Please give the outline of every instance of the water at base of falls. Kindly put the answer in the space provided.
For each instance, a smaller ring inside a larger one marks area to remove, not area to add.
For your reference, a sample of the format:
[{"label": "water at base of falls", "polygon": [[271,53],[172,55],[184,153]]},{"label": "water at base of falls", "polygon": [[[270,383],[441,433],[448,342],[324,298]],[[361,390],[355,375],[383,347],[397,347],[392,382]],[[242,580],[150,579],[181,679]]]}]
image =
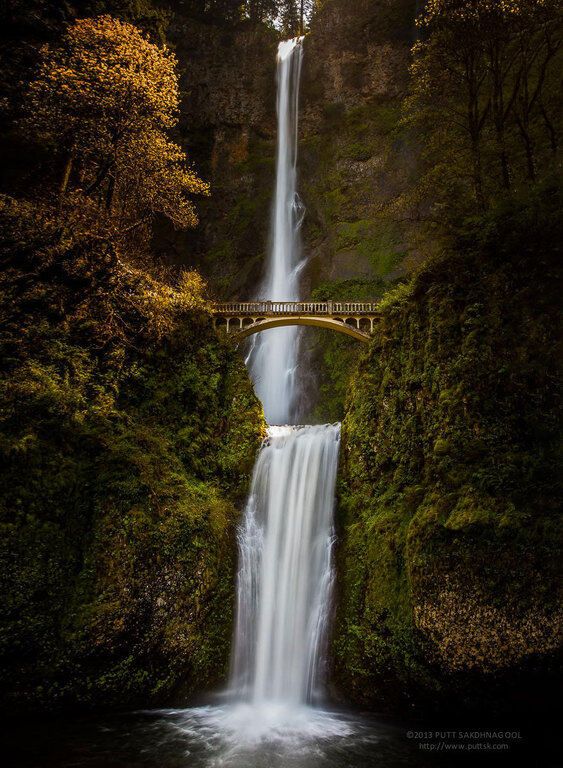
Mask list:
[{"label": "water at base of falls", "polygon": [[188,708],[74,717],[68,714],[58,718],[27,717],[20,722],[11,722],[2,743],[2,757],[9,768],[405,768],[428,768],[432,766],[413,740],[407,738],[407,729],[371,719],[307,708],[293,710],[291,719],[273,705],[248,717],[247,705],[219,705]]},{"label": "water at base of falls", "polygon": [[[471,751],[448,756],[442,752],[421,749],[421,745],[442,743],[437,740],[417,739],[413,734],[441,730],[498,730],[498,719],[472,717],[470,729],[466,717],[460,720],[443,715],[428,728],[423,728],[420,722],[400,723],[383,722],[372,717],[307,709],[303,712],[294,711],[293,719],[279,721],[279,711],[266,709],[254,729],[243,709],[248,705],[224,706],[220,703],[214,706],[121,713],[116,712],[48,717],[37,714],[16,719],[3,715],[1,738],[3,764],[12,768],[406,768],[441,768],[466,765],[490,766],[496,768],[559,766],[560,743],[554,709],[553,718],[522,728],[523,738],[510,743],[510,749],[502,752]],[[512,718],[503,730],[512,731],[516,723]],[[258,727],[270,719],[270,728]],[[246,727],[241,730],[241,717]]]}]

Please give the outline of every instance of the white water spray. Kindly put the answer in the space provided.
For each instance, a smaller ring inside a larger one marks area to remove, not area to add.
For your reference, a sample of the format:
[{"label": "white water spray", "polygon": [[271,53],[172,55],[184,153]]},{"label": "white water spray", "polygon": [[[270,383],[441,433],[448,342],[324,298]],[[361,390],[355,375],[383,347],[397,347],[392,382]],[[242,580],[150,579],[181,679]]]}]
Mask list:
[{"label": "white water spray", "polygon": [[[294,301],[299,299],[299,274],[302,263],[301,254],[300,227],[305,213],[297,192],[297,163],[299,88],[302,58],[302,38],[296,38],[279,44],[277,59],[277,129],[276,182],[272,213],[270,246],[265,279],[260,288],[260,297],[274,301]],[[248,362],[258,395],[262,402],[267,421],[271,424],[286,424],[295,418],[297,391],[295,375],[297,365],[299,330],[295,327],[281,327],[255,336]]]}]

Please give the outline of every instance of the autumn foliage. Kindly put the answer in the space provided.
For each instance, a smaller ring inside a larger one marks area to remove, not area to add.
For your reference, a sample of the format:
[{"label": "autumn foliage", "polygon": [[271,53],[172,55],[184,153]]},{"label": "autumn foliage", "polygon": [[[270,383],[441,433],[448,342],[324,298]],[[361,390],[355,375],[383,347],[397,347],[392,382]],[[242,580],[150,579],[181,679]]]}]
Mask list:
[{"label": "autumn foliage", "polygon": [[51,140],[61,158],[60,187],[61,206],[73,206],[78,198],[91,219],[121,235],[148,223],[155,214],[164,214],[179,228],[193,227],[198,220],[191,196],[208,194],[208,185],[190,168],[184,151],[168,137],[168,131],[176,125],[179,100],[175,57],[167,48],[155,45],[136,27],[106,15],[93,19],[80,19],[67,29],[59,45],[43,47],[37,78],[30,85],[27,103],[29,125],[36,135]]}]

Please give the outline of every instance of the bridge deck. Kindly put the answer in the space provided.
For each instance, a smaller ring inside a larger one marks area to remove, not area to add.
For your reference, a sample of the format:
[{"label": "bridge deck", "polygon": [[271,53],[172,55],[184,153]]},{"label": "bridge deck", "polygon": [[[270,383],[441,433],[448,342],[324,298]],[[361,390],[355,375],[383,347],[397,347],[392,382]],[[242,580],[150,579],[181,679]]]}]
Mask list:
[{"label": "bridge deck", "polygon": [[217,303],[214,308],[214,313],[218,315],[231,316],[248,316],[313,315],[336,316],[341,315],[360,316],[375,316],[377,312],[377,302],[343,302],[331,301],[321,302],[257,301],[255,302],[241,302]]}]

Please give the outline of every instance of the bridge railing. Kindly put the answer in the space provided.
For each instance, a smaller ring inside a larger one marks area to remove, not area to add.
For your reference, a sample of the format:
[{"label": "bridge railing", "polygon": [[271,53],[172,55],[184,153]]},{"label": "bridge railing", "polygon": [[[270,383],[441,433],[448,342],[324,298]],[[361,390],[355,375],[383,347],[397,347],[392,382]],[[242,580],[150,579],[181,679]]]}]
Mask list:
[{"label": "bridge railing", "polygon": [[339,302],[335,301],[319,302],[289,302],[267,301],[258,301],[256,302],[239,302],[219,303],[215,304],[214,309],[215,314],[224,315],[249,315],[253,316],[262,315],[292,315],[299,314],[328,315],[332,316],[341,314],[366,315],[374,315],[377,311],[377,302]]}]

